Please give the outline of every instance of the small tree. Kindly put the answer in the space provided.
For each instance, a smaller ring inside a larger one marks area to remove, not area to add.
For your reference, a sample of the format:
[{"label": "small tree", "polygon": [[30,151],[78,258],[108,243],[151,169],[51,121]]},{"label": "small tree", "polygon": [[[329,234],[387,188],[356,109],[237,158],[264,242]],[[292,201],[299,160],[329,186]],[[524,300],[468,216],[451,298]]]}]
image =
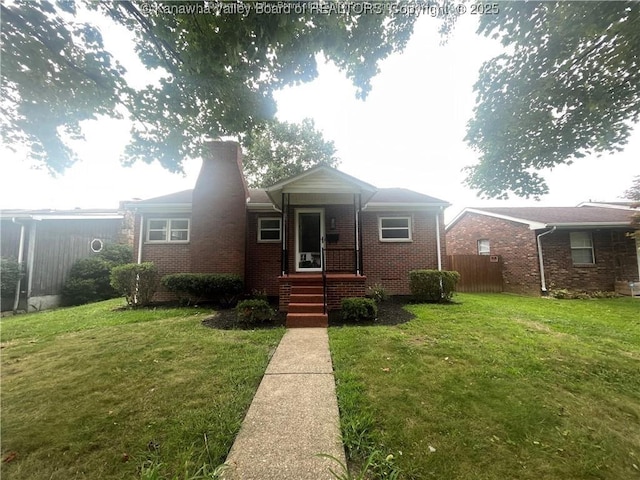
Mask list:
[{"label": "small tree", "polygon": [[119,294],[125,297],[129,306],[136,307],[146,306],[150,304],[159,284],[159,277],[156,266],[151,262],[146,262],[139,264],[132,263],[115,267],[111,272],[111,285]]}]

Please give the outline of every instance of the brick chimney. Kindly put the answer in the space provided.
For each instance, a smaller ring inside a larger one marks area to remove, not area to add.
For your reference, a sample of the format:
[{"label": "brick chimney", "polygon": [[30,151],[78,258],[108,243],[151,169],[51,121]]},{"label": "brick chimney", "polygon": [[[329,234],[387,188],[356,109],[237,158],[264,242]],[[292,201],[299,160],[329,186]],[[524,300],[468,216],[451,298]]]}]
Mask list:
[{"label": "brick chimney", "polygon": [[242,153],[238,143],[230,141],[216,141],[209,144],[209,154],[203,160],[202,167],[193,192],[192,207],[191,242],[191,271],[199,273],[226,273],[237,274],[244,278],[245,268],[246,216],[246,201],[248,197],[248,191],[242,171]]}]

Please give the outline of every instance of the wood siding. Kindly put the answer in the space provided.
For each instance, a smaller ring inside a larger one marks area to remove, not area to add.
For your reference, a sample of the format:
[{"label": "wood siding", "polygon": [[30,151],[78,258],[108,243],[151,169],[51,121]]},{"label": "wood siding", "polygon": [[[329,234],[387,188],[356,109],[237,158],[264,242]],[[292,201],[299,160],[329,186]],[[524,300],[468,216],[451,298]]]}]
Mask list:
[{"label": "wood siding", "polygon": [[121,230],[122,220],[116,219],[112,220],[45,220],[33,223],[36,225],[33,265],[33,275],[30,283],[31,287],[31,296],[52,295],[59,295],[73,263],[77,260],[95,254],[91,251],[90,242],[94,239],[99,238],[106,244],[117,243]]}]

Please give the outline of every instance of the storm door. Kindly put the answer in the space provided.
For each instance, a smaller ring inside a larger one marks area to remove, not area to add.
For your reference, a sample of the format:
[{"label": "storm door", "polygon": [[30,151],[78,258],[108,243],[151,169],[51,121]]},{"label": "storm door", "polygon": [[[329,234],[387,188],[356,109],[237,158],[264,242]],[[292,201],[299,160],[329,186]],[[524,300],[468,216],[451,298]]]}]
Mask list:
[{"label": "storm door", "polygon": [[324,211],[321,209],[297,209],[296,214],[297,233],[296,240],[296,271],[301,272],[318,272],[322,271],[322,249],[324,238]]}]

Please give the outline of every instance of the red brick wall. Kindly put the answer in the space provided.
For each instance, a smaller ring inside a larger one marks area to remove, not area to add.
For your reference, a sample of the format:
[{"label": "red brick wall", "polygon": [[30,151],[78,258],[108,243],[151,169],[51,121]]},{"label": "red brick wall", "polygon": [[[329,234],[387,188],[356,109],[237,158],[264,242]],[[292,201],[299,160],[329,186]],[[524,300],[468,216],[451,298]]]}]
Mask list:
[{"label": "red brick wall", "polygon": [[[145,243],[143,237],[142,255],[141,262],[153,262],[158,269],[160,277],[170,274],[177,273],[186,273],[190,272],[191,264],[190,243]],[[134,235],[134,262],[138,261],[138,252],[140,228],[140,214],[135,216]],[[158,292],[154,297],[154,301],[161,301],[174,300],[175,296],[160,286]],[[146,233],[147,223],[150,218],[189,218],[189,215],[156,215],[144,215],[145,231]]]},{"label": "red brick wall", "polygon": [[624,232],[612,235],[611,230],[595,230],[591,232],[594,250],[595,264],[574,266],[571,258],[570,237],[570,230],[559,230],[542,237],[542,249],[544,254],[545,272],[549,289],[556,288],[575,290],[598,291],[613,291],[615,280],[630,280],[636,278],[637,262],[635,255],[635,245],[631,238],[625,237]]},{"label": "red brick wall", "polygon": [[278,296],[278,277],[281,273],[281,242],[266,243],[258,242],[258,218],[276,217],[280,217],[279,213],[274,211],[273,213],[248,213],[246,246],[247,244],[245,283],[248,291],[257,290],[265,290],[267,295],[272,296]]},{"label": "red brick wall", "polygon": [[226,273],[237,274],[244,278],[245,271],[246,209],[246,201],[248,194],[242,173],[241,150],[236,142],[211,142],[211,157],[203,159],[203,164],[193,194],[191,238],[191,271],[203,273]]},{"label": "red brick wall", "polygon": [[505,291],[535,295],[540,293],[540,281],[535,232],[530,230],[528,226],[518,223],[468,212],[446,232],[447,253],[451,255],[464,255],[477,254],[477,240],[487,238],[490,242],[490,253],[494,255],[501,255],[504,267],[503,274]]},{"label": "red brick wall", "polygon": [[[397,212],[392,213],[372,212],[363,211],[362,215],[363,253],[363,272],[367,277],[367,286],[380,283],[390,295],[405,295],[410,293],[409,286],[409,271],[416,269],[437,269],[438,265],[437,255],[436,220],[436,212],[419,211],[407,213]],[[379,240],[378,217],[407,216],[411,216],[412,234],[412,242],[383,242]],[[442,268],[446,270],[445,255],[445,232],[441,214],[439,218],[440,226]]]}]

